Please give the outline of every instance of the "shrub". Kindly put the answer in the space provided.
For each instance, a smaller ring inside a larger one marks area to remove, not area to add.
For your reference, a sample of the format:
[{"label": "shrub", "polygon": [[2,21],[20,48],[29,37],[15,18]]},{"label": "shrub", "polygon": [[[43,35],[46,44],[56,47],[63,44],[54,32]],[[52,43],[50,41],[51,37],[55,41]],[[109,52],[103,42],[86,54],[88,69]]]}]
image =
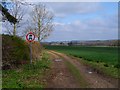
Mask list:
[{"label": "shrub", "polygon": [[[29,59],[29,48],[27,44],[25,44],[25,41],[18,37],[14,36],[6,35],[2,35],[2,68],[5,69],[6,69],[6,66],[9,66],[9,68],[17,67],[20,63],[21,64],[22,61],[26,61],[26,63]],[[8,70],[8,67],[7,68]]]}]

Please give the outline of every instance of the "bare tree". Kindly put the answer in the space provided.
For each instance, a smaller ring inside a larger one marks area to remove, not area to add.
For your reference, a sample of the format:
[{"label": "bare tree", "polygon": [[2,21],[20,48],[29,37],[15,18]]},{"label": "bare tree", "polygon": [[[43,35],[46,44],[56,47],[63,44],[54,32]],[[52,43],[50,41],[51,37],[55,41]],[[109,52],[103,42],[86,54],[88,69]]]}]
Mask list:
[{"label": "bare tree", "polygon": [[31,16],[33,23],[34,27],[33,25],[34,29],[35,30],[33,30],[37,37],[39,42],[42,42],[40,41],[46,38],[50,35],[50,33],[53,29],[53,16],[52,12],[51,12],[48,10],[47,10],[46,6],[40,3],[36,5],[35,5],[32,12]]},{"label": "bare tree", "polygon": [[[9,10],[8,10],[12,16],[16,18],[17,20],[17,22],[16,23],[12,23],[6,22],[5,26],[7,30],[9,33],[10,34],[14,35],[14,37],[17,33],[17,28],[21,27],[20,26],[20,22],[22,21],[24,15],[24,11],[22,7],[22,4],[17,0],[10,0],[12,1],[10,5],[8,6],[9,8]],[[9,24],[8,25],[8,23],[9,23]],[[8,27],[9,27],[9,28],[8,29]],[[10,27],[11,27],[11,28],[10,29]],[[11,29],[13,30],[10,30]]]}]

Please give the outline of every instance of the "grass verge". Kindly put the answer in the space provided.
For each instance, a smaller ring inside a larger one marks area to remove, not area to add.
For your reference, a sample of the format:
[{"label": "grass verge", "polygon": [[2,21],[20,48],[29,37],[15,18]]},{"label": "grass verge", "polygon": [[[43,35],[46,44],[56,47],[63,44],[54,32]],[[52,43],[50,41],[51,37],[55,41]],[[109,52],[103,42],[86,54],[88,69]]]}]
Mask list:
[{"label": "grass verge", "polygon": [[79,83],[81,88],[89,88],[89,85],[86,81],[86,79],[85,81],[83,76],[82,76],[77,68],[69,62],[67,61],[65,61],[66,66],[68,67],[70,71]]},{"label": "grass verge", "polygon": [[107,64],[103,62],[96,62],[84,60],[82,60],[83,63],[90,66],[90,67],[94,69],[100,73],[104,74],[106,76],[118,79],[119,77],[120,79],[120,74],[118,70],[120,69],[118,68],[116,68],[112,65]]},{"label": "grass verge", "polygon": [[12,70],[3,70],[2,73],[2,88],[44,88],[45,84],[44,80],[43,82],[42,79],[44,77],[45,71],[46,73],[48,69],[49,71],[50,65],[51,63],[47,54],[45,53],[42,58],[42,59],[37,61],[31,65],[30,64],[24,65],[18,69]]},{"label": "grass verge", "polygon": [[119,78],[120,78],[119,68],[115,68],[113,65],[107,64],[103,62],[101,62],[89,61],[82,59],[84,58],[78,58],[73,56],[67,55],[73,58],[78,60],[79,62],[84,64],[85,65],[89,66],[90,68],[95,70],[100,73],[105,75],[106,76],[118,79]]}]

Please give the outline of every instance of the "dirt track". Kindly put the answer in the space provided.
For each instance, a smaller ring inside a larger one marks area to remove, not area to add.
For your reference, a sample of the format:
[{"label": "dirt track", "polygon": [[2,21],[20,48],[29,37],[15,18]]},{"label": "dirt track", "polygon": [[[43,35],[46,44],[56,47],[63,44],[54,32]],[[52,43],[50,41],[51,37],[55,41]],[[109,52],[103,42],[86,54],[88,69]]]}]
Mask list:
[{"label": "dirt track", "polygon": [[69,71],[65,64],[63,59],[62,59],[57,55],[53,53],[49,52],[50,55],[52,55],[52,61],[53,65],[52,63],[52,69],[51,69],[49,77],[47,77],[48,79],[48,84],[47,88],[80,88],[80,85],[78,83]]},{"label": "dirt track", "polygon": [[[101,75],[93,71],[91,71],[91,69],[87,66],[86,66],[81,63],[76,59],[74,59],[65,55],[64,54],[53,51],[48,51],[48,53],[52,56],[52,60],[53,64],[51,70],[50,74],[49,72],[49,77],[47,77],[47,88],[81,88],[80,84],[75,78],[75,76],[74,76],[70,73],[69,68],[65,65],[65,61],[68,61],[69,62],[76,67],[84,78],[84,79],[88,84],[90,86],[83,87],[86,88],[86,87],[93,88],[116,88],[117,86],[118,85],[114,85],[110,83],[110,79],[108,79],[105,77],[104,77]],[[117,83],[117,82],[118,81],[114,82]]]}]

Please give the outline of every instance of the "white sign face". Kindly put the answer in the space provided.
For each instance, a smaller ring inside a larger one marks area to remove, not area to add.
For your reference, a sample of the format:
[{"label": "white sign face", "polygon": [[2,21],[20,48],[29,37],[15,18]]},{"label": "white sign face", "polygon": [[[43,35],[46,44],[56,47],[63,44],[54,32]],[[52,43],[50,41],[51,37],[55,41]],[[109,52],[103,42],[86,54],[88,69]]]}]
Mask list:
[{"label": "white sign face", "polygon": [[26,40],[30,42],[34,41],[35,37],[35,35],[31,32],[29,32],[26,36]]}]

